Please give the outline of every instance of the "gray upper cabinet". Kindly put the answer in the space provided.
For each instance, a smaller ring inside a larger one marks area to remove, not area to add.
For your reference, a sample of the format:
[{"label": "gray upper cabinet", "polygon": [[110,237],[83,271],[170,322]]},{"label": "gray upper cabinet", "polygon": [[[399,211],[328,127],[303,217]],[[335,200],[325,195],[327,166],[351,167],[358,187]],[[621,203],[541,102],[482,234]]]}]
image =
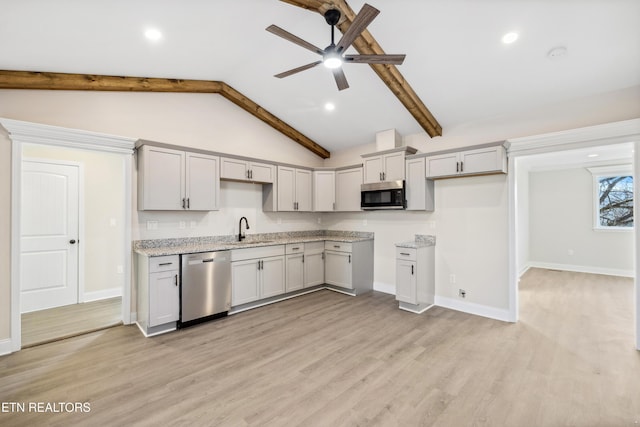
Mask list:
[{"label": "gray upper cabinet", "polygon": [[138,210],[186,210],[209,211],[218,209],[219,191],[219,157],[210,155],[158,147],[143,144],[138,151]]},{"label": "gray upper cabinet", "polygon": [[335,171],[335,183],[336,187],[335,194],[336,205],[335,210],[340,212],[353,211],[361,211],[360,201],[361,197],[361,185],[363,182],[363,166],[345,169]]},{"label": "gray upper cabinet", "polygon": [[411,147],[402,147],[394,149],[375,153],[362,155],[364,167],[364,183],[374,183],[382,181],[393,181],[405,179],[405,156],[408,154],[414,154],[417,150]]},{"label": "gray upper cabinet", "polygon": [[273,183],[275,179],[275,166],[269,164],[240,159],[224,157],[220,157],[220,178],[228,180],[261,183]]},{"label": "gray upper cabinet", "polygon": [[507,173],[507,162],[506,149],[502,144],[486,146],[472,150],[456,151],[449,151],[426,156],[426,170],[425,176],[428,178],[443,178],[461,176],[501,173]]},{"label": "gray upper cabinet", "polygon": [[335,178],[336,172],[332,170],[330,171],[313,171],[313,211],[320,212],[330,212],[335,210],[336,204],[336,189]]},{"label": "gray upper cabinet", "polygon": [[406,159],[406,190],[407,210],[413,210],[434,211],[434,181],[425,177],[425,157]]},{"label": "gray upper cabinet", "polygon": [[308,212],[312,210],[312,172],[308,170],[285,166],[278,166],[278,176],[277,201],[278,211],[304,211]]}]

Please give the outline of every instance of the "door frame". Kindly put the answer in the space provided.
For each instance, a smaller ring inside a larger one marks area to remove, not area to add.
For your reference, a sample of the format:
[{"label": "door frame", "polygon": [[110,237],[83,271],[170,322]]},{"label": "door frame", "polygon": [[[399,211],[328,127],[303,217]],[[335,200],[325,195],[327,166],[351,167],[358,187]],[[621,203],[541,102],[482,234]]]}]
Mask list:
[{"label": "door frame", "polygon": [[[80,130],[9,119],[0,117],[0,123],[7,131],[12,144],[11,157],[11,272],[10,344],[11,351],[15,352],[21,349],[20,279],[20,256],[21,252],[20,235],[20,206],[22,163],[22,149],[24,143],[29,143],[122,154],[124,179],[123,196],[125,200],[123,216],[125,222],[124,237],[125,254],[131,254],[132,240],[132,190],[133,156],[136,139]],[[124,281],[122,301],[122,320],[124,324],[132,324],[131,300],[132,286],[132,256],[124,256]]]},{"label": "door frame", "polygon": [[[22,166],[25,161],[30,162],[51,164],[69,166],[73,166],[78,168],[78,238],[78,261],[76,296],[79,304],[84,301],[85,275],[85,270],[84,266],[85,260],[84,242],[85,238],[85,231],[84,214],[85,210],[84,199],[84,165],[80,162],[45,158],[25,157],[21,155],[20,170],[20,177],[22,174]],[[19,204],[18,215],[22,214]],[[22,191],[22,184],[19,189]],[[21,204],[20,197],[18,203]],[[17,233],[20,234],[20,228]],[[22,151],[22,143],[20,148]],[[22,219],[18,218],[19,222]]]},{"label": "door frame", "polygon": [[[509,230],[509,321],[516,322],[519,314],[518,285],[520,274],[517,268],[519,235],[518,200],[518,183],[517,179],[519,160],[529,155],[548,153],[573,149],[625,143],[634,143],[634,182],[640,183],[640,119],[629,120],[529,137],[517,138],[508,140],[508,156]],[[634,255],[635,263],[634,272],[635,343],[636,349],[640,350],[640,287],[639,283],[640,271],[640,225],[635,225],[634,230]],[[634,185],[634,208],[636,212],[640,205],[640,185]]]}]

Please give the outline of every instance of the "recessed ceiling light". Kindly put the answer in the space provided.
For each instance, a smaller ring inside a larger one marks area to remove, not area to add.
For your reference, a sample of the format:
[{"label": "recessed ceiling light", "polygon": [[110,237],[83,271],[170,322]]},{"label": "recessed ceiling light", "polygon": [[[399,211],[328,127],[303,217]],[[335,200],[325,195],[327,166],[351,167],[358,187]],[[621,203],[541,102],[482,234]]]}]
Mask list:
[{"label": "recessed ceiling light", "polygon": [[157,41],[161,39],[162,38],[162,34],[158,29],[154,28],[147,28],[149,29],[145,30],[144,34],[147,39],[151,41]]},{"label": "recessed ceiling light", "polygon": [[324,107],[326,111],[331,111],[335,110],[335,105],[333,103],[329,102],[327,102]]},{"label": "recessed ceiling light", "polygon": [[506,44],[510,44],[514,42],[518,39],[519,36],[518,33],[514,32],[508,32],[510,33],[506,33],[502,38],[502,42]]},{"label": "recessed ceiling light", "polygon": [[587,157],[592,158],[598,157],[600,155],[598,154],[592,153],[594,154],[588,154]]},{"label": "recessed ceiling light", "polygon": [[547,57],[550,59],[555,60],[563,58],[567,56],[568,52],[567,48],[564,46],[559,46],[554,48],[553,48],[547,53]]}]

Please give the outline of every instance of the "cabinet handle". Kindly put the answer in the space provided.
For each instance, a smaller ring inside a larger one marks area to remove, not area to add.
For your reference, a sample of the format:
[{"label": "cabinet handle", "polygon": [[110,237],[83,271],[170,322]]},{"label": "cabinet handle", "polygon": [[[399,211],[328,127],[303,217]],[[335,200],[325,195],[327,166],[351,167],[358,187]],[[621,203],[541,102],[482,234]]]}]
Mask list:
[{"label": "cabinet handle", "polygon": [[295,251],[301,249],[298,247],[294,247],[296,248],[292,248],[290,249]]},{"label": "cabinet handle", "polygon": [[174,277],[174,282],[175,286],[178,286],[178,277],[177,273]]},{"label": "cabinet handle", "polygon": [[382,172],[382,174],[383,182],[386,178],[386,172]]},{"label": "cabinet handle", "polygon": [[411,255],[408,253],[400,253],[400,255],[409,256]]},{"label": "cabinet handle", "polygon": [[348,262],[351,263],[351,256],[349,253],[348,258]]},{"label": "cabinet handle", "polygon": [[186,199],[184,198],[182,198],[182,208],[185,209],[186,205]]},{"label": "cabinet handle", "polygon": [[303,253],[302,258],[302,263],[306,262],[305,261],[305,258]]},{"label": "cabinet handle", "polygon": [[252,179],[252,170],[250,170],[248,171],[249,175],[249,178]]},{"label": "cabinet handle", "polygon": [[167,263],[163,263],[157,264],[160,266],[166,266],[174,264],[171,262],[165,262]]},{"label": "cabinet handle", "polygon": [[463,172],[463,163],[461,160],[460,165],[460,172]]},{"label": "cabinet handle", "polygon": [[382,172],[379,172],[379,180],[382,181]]},{"label": "cabinet handle", "polygon": [[322,260],[325,260],[325,252],[322,252]]},{"label": "cabinet handle", "polygon": [[187,198],[187,209],[190,209],[190,198]]},{"label": "cabinet handle", "polygon": [[414,275],[414,265],[411,265],[411,275]]},{"label": "cabinet handle", "polygon": [[335,212],[336,208],[336,204],[334,201],[333,204],[332,208]]},{"label": "cabinet handle", "polygon": [[261,270],[264,269],[264,261],[262,260],[261,259],[260,264]]},{"label": "cabinet handle", "polygon": [[248,169],[246,172],[246,176],[248,180],[250,178],[250,174]]},{"label": "cabinet handle", "polygon": [[459,172],[459,162],[456,162],[456,172]]},{"label": "cabinet handle", "polygon": [[338,245],[334,245],[334,248],[338,249],[341,247]]}]

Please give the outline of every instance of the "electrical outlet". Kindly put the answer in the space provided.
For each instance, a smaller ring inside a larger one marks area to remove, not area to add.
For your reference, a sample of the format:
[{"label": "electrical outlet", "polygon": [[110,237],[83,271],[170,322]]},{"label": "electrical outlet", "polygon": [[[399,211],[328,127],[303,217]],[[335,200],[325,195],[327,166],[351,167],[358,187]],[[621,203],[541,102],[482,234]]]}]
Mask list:
[{"label": "electrical outlet", "polygon": [[158,228],[158,221],[147,221],[147,230],[157,230]]},{"label": "electrical outlet", "polygon": [[322,221],[321,217],[318,217],[317,220],[317,224],[321,224],[322,222]]},{"label": "electrical outlet", "polygon": [[368,223],[367,219],[363,219],[363,223],[362,224],[363,226],[367,226],[368,224]]},{"label": "electrical outlet", "polygon": [[462,289],[459,289],[459,295],[461,298],[465,298],[466,296],[466,291]]},{"label": "electrical outlet", "polygon": [[454,274],[450,274],[449,280],[451,285],[456,283],[456,275]]},{"label": "electrical outlet", "polygon": [[123,274],[124,272],[123,266],[122,265],[118,265],[117,268],[117,273],[119,274]]},{"label": "electrical outlet", "polygon": [[180,221],[179,224],[179,229],[185,229],[186,227],[186,222],[184,221]]}]

